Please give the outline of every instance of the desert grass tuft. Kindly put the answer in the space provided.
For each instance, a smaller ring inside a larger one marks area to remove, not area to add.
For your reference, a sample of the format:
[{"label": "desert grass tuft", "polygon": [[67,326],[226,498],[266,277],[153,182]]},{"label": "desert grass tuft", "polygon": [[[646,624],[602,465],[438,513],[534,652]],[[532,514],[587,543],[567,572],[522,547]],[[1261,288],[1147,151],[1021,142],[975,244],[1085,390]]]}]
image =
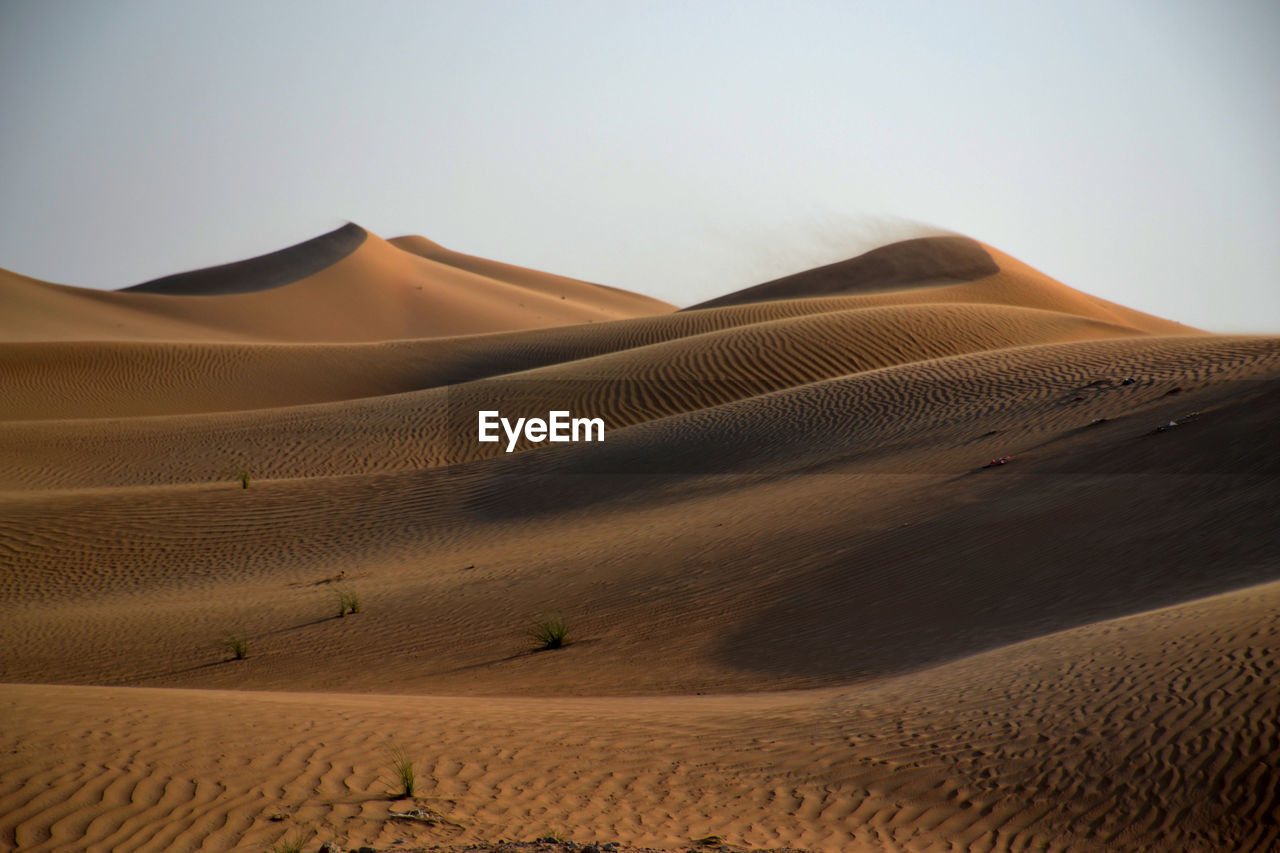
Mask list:
[{"label": "desert grass tuft", "polygon": [[221,642],[222,647],[232,655],[232,659],[237,660],[242,660],[247,658],[247,639],[241,634],[231,633],[227,633],[224,637]]},{"label": "desert grass tuft", "polygon": [[302,853],[304,847],[311,837],[311,833],[304,833],[300,832],[292,836],[287,836],[276,842],[267,853]]},{"label": "desert grass tuft", "polygon": [[248,489],[250,484],[250,473],[246,470],[241,470],[237,476],[241,483],[243,489]]},{"label": "desert grass tuft", "polygon": [[413,797],[416,789],[416,776],[412,759],[404,748],[400,746],[390,748],[390,756],[395,776],[399,789],[394,796],[398,799]]},{"label": "desert grass tuft", "polygon": [[566,643],[568,635],[568,626],[563,617],[558,614],[546,614],[535,619],[528,632],[530,639],[534,642],[536,651],[558,649],[563,647]]},{"label": "desert grass tuft", "polygon": [[338,617],[343,617],[349,613],[356,614],[360,612],[360,602],[358,594],[349,590],[334,590],[338,600]]}]

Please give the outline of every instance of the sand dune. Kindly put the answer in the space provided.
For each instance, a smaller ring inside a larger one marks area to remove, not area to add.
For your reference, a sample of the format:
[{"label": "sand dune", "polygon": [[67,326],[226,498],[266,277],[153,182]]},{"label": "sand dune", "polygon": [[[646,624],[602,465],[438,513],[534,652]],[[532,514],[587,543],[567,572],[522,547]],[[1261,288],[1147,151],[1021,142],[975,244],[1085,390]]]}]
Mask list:
[{"label": "sand dune", "polygon": [[955,281],[970,281],[997,274],[1001,268],[981,244],[964,237],[948,236],[911,239],[876,249],[862,255],[760,284],[695,305],[692,309],[720,307],[751,302],[865,292],[870,293],[881,291],[928,286]]},{"label": "sand dune", "polygon": [[963,237],[932,237],[905,241],[877,249],[856,258],[775,280],[692,306],[688,310],[832,295],[864,296],[861,305],[952,302],[992,303],[1050,310],[1133,327],[1154,334],[1185,334],[1197,331],[1189,327],[1117,305],[1070,288],[992,248]]},{"label": "sand dune", "polygon": [[[1280,447],[1269,439],[1280,410],[1280,338],[1213,335],[1094,298],[967,237],[912,240],[681,310],[646,297],[453,252],[421,237],[384,241],[353,226],[275,254],[104,294],[6,275],[0,281],[0,598],[7,606],[0,632],[0,850],[262,850],[293,832],[386,850],[558,835],[671,849],[768,847],[822,850],[1262,850],[1280,844],[1276,664],[1280,650]],[[474,440],[480,407],[527,415],[561,407],[607,421],[604,443],[493,445]],[[389,799],[386,748],[396,743],[416,755],[423,785],[416,800]],[[556,611],[572,626],[567,649],[533,653],[523,632],[534,615]],[[230,662],[218,641],[228,631],[247,639],[249,658]],[[361,612],[336,619],[337,589],[359,592]],[[395,818],[417,806],[443,820]]]},{"label": "sand dune", "polygon": [[241,263],[251,266],[248,284],[237,288],[238,264],[182,274],[113,293],[51,285],[10,273],[0,274],[0,298],[10,310],[0,322],[0,341],[131,340],[200,341],[366,341],[468,334],[571,324],[662,312],[671,307],[652,299],[576,282],[572,295],[491,278],[403,251],[375,236],[366,234],[358,247],[323,268],[290,281],[283,281],[327,257],[323,251],[297,258],[291,253],[310,244],[284,250],[285,260],[277,264],[274,255]]}]

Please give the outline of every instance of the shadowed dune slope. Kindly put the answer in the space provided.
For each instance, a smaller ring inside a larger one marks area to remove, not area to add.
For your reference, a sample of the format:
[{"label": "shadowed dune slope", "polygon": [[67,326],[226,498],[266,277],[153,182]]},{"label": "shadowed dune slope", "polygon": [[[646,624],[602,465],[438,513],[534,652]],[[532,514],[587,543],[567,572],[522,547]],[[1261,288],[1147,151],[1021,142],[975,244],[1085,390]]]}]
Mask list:
[{"label": "shadowed dune slope", "polygon": [[[1244,851],[1276,846],[1280,576],[1280,337],[1213,335],[1084,294],[967,237],[912,240],[685,310],[622,291],[452,252],[422,238],[364,238],[346,255],[306,271],[344,238],[327,235],[316,246],[160,282],[160,292],[94,292],[0,274],[0,718],[0,850],[263,850],[298,831],[345,845],[408,850],[551,834],[681,850],[712,846],[863,850]],[[477,441],[479,409],[516,419],[561,410],[606,422],[604,442]],[[389,798],[385,748],[392,743],[414,752],[422,788],[415,800]],[[571,627],[565,649],[535,652],[527,635],[532,618],[559,612]],[[245,639],[249,657],[231,661],[219,641],[229,633]],[[361,611],[338,617],[338,591],[358,593]],[[445,821],[407,821],[395,811],[434,808]],[[302,277],[269,285],[292,257]]]},{"label": "shadowed dune slope", "polygon": [[281,250],[246,260],[167,276],[121,289],[126,292],[153,293],[179,295],[217,295],[253,292],[283,286],[318,272],[347,256],[361,245],[369,234],[352,222],[333,231]]}]

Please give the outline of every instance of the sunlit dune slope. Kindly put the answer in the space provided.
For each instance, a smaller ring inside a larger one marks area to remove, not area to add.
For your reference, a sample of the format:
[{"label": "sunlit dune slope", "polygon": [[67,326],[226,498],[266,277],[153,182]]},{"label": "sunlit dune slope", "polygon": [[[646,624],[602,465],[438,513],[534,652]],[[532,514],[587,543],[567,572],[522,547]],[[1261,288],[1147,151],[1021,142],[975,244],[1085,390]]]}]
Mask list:
[{"label": "sunlit dune slope", "polygon": [[[357,248],[316,272],[307,272],[316,260],[316,253],[294,256],[296,248],[283,250],[284,261],[275,264],[276,255],[252,260],[245,284],[237,286],[237,265],[187,273],[124,291],[95,291],[50,284],[5,272],[0,275],[0,341],[131,340],[196,341],[364,341],[443,336],[581,323],[671,310],[662,302],[632,295],[620,296],[615,289],[573,282],[574,287],[557,293],[553,287],[534,288],[497,279],[405,252],[375,236],[367,235]],[[307,274],[290,281],[283,281],[299,271]]]},{"label": "sunlit dune slope", "polygon": [[474,256],[451,250],[420,236],[403,236],[388,241],[393,245],[405,251],[438,263],[476,274],[492,280],[504,282],[543,296],[598,306],[603,311],[611,311],[616,318],[660,313],[670,310],[670,305],[650,297],[605,285],[595,284]]}]

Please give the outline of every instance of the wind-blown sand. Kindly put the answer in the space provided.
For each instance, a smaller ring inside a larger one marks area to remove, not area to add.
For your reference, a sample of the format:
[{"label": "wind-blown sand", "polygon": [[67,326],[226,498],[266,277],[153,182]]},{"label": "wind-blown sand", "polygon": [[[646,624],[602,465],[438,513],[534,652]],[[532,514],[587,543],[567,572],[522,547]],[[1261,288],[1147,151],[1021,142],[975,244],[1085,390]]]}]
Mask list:
[{"label": "wind-blown sand", "polygon": [[[556,836],[674,850],[759,847],[822,850],[1268,850],[1280,845],[1280,525],[1280,337],[1212,335],[1083,294],[967,237],[922,238],[683,309],[635,294],[461,254],[416,236],[385,241],[353,225],[271,255],[105,293],[0,275],[0,600],[0,850],[264,850],[289,837],[392,850]],[[556,407],[607,421],[604,443],[506,446],[475,441],[477,408],[534,416]],[[535,615],[562,612],[572,628],[567,648],[533,653],[524,632]],[[391,799],[389,746],[417,759],[417,799]],[[249,658],[231,661],[218,642],[228,631],[248,638]],[[337,588],[359,593],[361,612],[336,619]]]}]

